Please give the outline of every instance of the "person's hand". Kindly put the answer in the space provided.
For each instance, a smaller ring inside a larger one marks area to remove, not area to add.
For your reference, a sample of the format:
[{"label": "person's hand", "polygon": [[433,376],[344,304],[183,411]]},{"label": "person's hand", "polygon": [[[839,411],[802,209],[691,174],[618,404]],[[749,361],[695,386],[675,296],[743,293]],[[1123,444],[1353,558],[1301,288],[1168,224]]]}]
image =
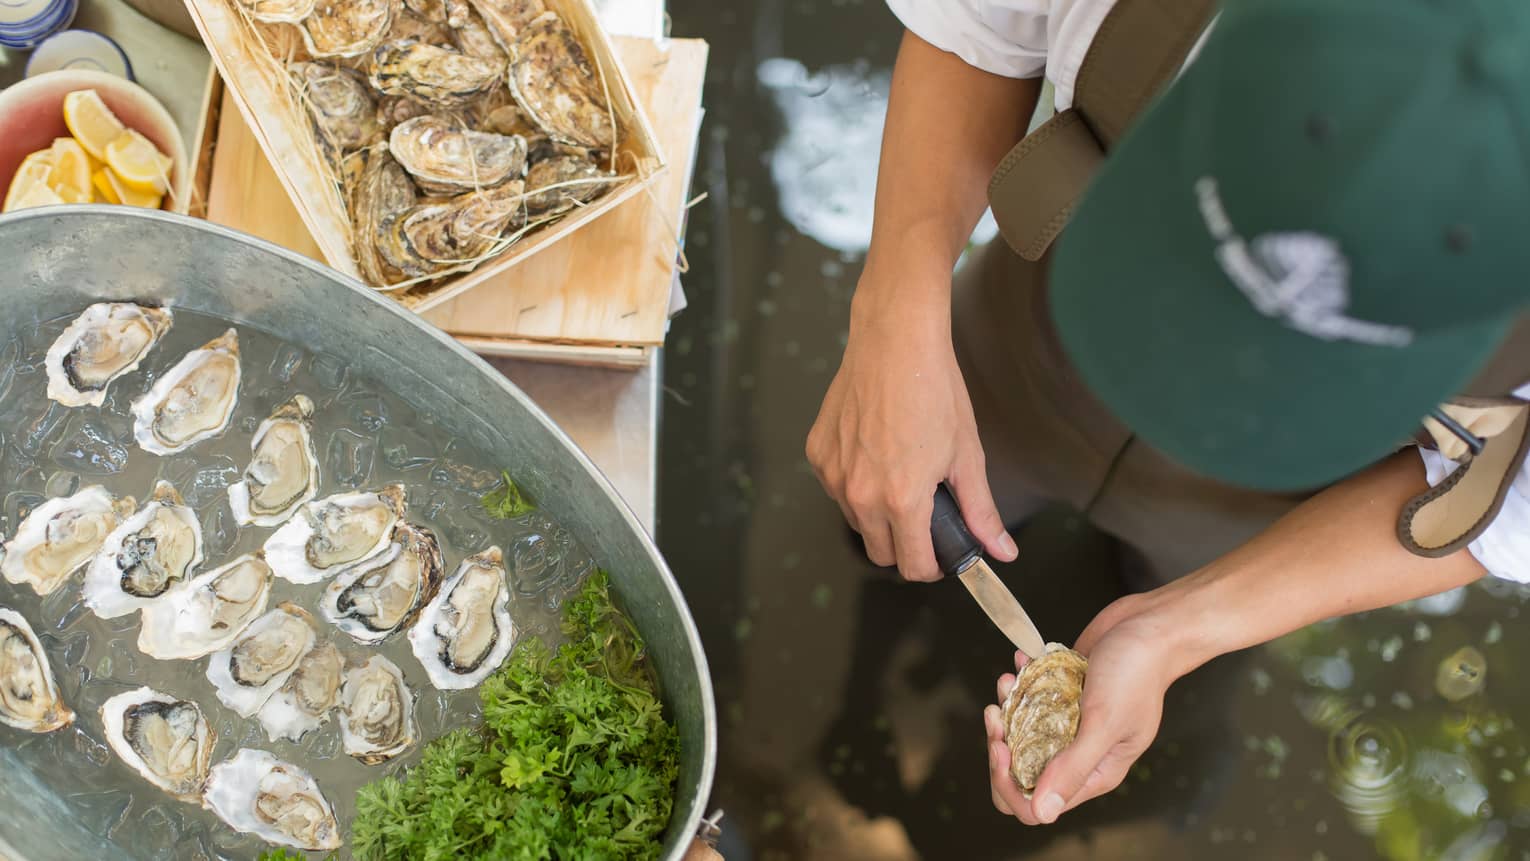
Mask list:
[{"label": "person's hand", "polygon": [[991,495],[972,407],[951,342],[948,284],[912,288],[882,287],[868,269],[854,301],[850,334],[844,356],[807,440],[806,453],[821,483],[840,506],[850,526],[862,535],[869,559],[879,566],[897,565],[904,579],[929,582],[941,578],[933,553],[930,525],[935,489],[942,480],[948,481],[970,530],[990,555],[1009,562],[1018,553],[1004,526]]},{"label": "person's hand", "polygon": [[[1052,823],[1062,813],[1116,788],[1157,734],[1167,687],[1182,673],[1171,658],[1171,637],[1149,610],[1154,601],[1143,594],[1125,597],[1104,609],[1081,635],[1075,649],[1090,659],[1080,707],[1080,723],[1077,738],[1048,764],[1030,798],[1026,798],[1009,773],[1010,755],[1005,742],[1001,706],[1017,679],[1013,674],[1004,674],[998,681],[999,704],[985,708],[991,788],[996,809],[1029,825]],[[1017,671],[1027,662],[1023,653],[1016,652]]]}]

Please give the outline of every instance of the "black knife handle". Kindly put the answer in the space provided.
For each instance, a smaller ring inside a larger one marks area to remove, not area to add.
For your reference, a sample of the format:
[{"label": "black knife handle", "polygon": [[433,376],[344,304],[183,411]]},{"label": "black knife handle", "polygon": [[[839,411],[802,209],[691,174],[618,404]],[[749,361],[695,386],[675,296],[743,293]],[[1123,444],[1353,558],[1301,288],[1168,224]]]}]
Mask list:
[{"label": "black knife handle", "polygon": [[936,560],[944,575],[959,574],[981,556],[982,546],[967,528],[963,516],[946,484],[942,482],[936,488],[931,523],[932,538]]}]

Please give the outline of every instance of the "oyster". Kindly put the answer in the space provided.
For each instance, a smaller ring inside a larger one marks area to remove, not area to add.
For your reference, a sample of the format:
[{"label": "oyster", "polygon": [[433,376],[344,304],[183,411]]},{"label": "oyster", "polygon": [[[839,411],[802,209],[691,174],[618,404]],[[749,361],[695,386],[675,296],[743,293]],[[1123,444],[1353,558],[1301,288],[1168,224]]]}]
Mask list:
[{"label": "oyster", "polygon": [[405,8],[411,13],[427,21],[439,24],[444,24],[448,21],[446,6],[444,0],[403,0]]},{"label": "oyster", "polygon": [[615,128],[602,81],[574,33],[555,12],[545,12],[520,30],[514,44],[508,78],[511,91],[528,118],[550,136],[562,142],[590,148],[611,148],[615,139]]},{"label": "oyster", "polygon": [[294,517],[272,534],[265,544],[266,557],[276,575],[297,584],[315,583],[364,563],[386,550],[393,530],[402,517],[405,509],[404,486],[395,484],[378,491],[337,494],[305,504]]},{"label": "oyster", "polygon": [[469,263],[489,253],[509,226],[524,222],[524,183],[520,180],[509,180],[496,187],[459,195],[441,203],[420,204],[387,219],[380,225],[377,252],[387,264],[412,277],[427,276],[446,266]]},{"label": "oyster", "polygon": [[389,130],[396,125],[413,118],[431,114],[434,110],[431,105],[409,96],[384,96],[379,99],[377,112],[379,124]]},{"label": "oyster", "polygon": [[412,649],[437,689],[465,689],[478,685],[503,662],[513,646],[514,632],[509,611],[509,589],[501,549],[495,546],[464,561],[423,611],[409,634]]},{"label": "oyster", "polygon": [[48,350],[45,360],[48,397],[66,406],[102,405],[108,385],[118,378],[133,371],[172,324],[172,312],[167,308],[146,307],[131,303],[98,303],[90,306],[64,330]]},{"label": "oyster", "polygon": [[197,703],[173,697],[147,687],[110,697],[100,709],[107,743],[120,759],[147,780],[177,799],[193,802],[199,798],[208,775],[210,758],[217,737]]},{"label": "oyster", "polygon": [[328,712],[338,702],[342,680],[343,660],[336,646],[327,642],[314,647],[302,658],[293,674],[260,710],[259,719],[271,740],[287,739],[296,741],[309,731],[319,728],[328,718]]},{"label": "oyster", "polygon": [[391,216],[401,213],[415,204],[416,191],[407,174],[388,151],[385,143],[362,151],[360,155],[363,163],[359,180],[352,189],[351,211],[354,222],[354,250],[362,275],[369,284],[378,287],[387,286],[404,279],[403,273],[388,263],[379,252],[377,240],[380,234],[380,225]]},{"label": "oyster", "polygon": [[302,20],[300,27],[309,53],[316,58],[337,57],[345,58],[359,56],[376,47],[389,31],[395,16],[397,0],[319,0],[310,14]]},{"label": "oyster", "polygon": [[525,139],[479,132],[464,128],[438,116],[430,115],[408,120],[394,127],[389,136],[389,149],[399,164],[412,175],[419,187],[427,193],[454,194],[469,190],[495,186],[512,177],[519,177],[525,169],[527,149]]},{"label": "oyster", "polygon": [[269,23],[297,23],[310,14],[314,10],[315,0],[239,0],[240,7],[253,19]]},{"label": "oyster", "polygon": [[526,177],[527,196],[526,203],[528,216],[532,218],[546,217],[564,212],[597,196],[612,182],[619,177],[602,171],[588,150],[554,144],[550,141],[538,147]]},{"label": "oyster", "polygon": [[[390,42],[408,39],[414,39],[422,43],[448,48],[453,48],[455,41],[452,30],[445,25],[444,21],[436,21],[405,10],[399,13],[385,39]],[[357,58],[360,70],[364,72],[368,69],[369,57]]]},{"label": "oyster", "polygon": [[174,587],[161,599],[142,608],[138,647],[144,654],[163,660],[199,658],[229,646],[266,609],[272,585],[272,574],[261,553],[247,554]]},{"label": "oyster", "polygon": [[504,50],[509,53],[516,41],[519,31],[532,21],[547,11],[545,0],[468,0],[473,8],[479,13],[489,31]]},{"label": "oyster", "polygon": [[293,62],[287,68],[310,115],[320,141],[326,147],[332,163],[338,163],[339,153],[369,145],[381,137],[382,129],[377,118],[376,107],[365,80],[358,72],[313,62]]},{"label": "oyster", "polygon": [[436,104],[449,106],[463,103],[489,90],[498,84],[502,70],[500,66],[483,59],[413,39],[405,39],[379,44],[371,56],[370,79],[376,89],[387,95],[407,95]]},{"label": "oyster", "polygon": [[1057,643],[1048,643],[1043,655],[1023,667],[1003,706],[1002,715],[1011,757],[1010,773],[1019,787],[1029,793],[1052,758],[1074,740],[1079,722],[1079,705],[1088,663],[1082,655]]},{"label": "oyster", "polygon": [[228,493],[234,520],[241,525],[276,526],[288,519],[299,506],[314,498],[319,484],[319,466],[311,435],[309,422],[314,412],[313,402],[306,395],[298,394],[275,410],[257,429],[251,443],[252,459],[244,471],[242,480],[229,486]]},{"label": "oyster", "polygon": [[180,495],[170,483],[161,480],[156,485],[151,501],[135,514],[125,520],[108,536],[87,570],[83,590],[84,603],[101,619],[115,618],[142,608],[159,599],[172,587],[188,579],[191,571],[201,564],[203,557],[201,525],[192,509],[184,505]]},{"label": "oyster", "polygon": [[227,427],[236,404],[241,376],[237,335],[234,329],[229,329],[222,336],[189,353],[155,383],[147,393],[132,403],[135,437],[143,450],[160,455],[175,454],[198,442],[221,433]]},{"label": "oyster", "polygon": [[490,31],[479,14],[469,5],[461,0],[452,0],[452,12],[460,14],[461,22],[452,24],[454,40],[458,49],[464,54],[486,60],[501,68],[505,67],[508,59],[504,49]]},{"label": "oyster", "polygon": [[340,847],[342,840],[333,809],[311,774],[296,765],[281,761],[267,751],[245,748],[226,761],[212,767],[203,796],[204,805],[236,831],[253,834],[267,842],[312,851],[334,850]]},{"label": "oyster", "polygon": [[321,600],[321,615],[360,643],[376,643],[411,623],[420,608],[434,597],[439,586],[443,565],[440,549],[435,536],[429,529],[402,522],[395,527],[390,545],[384,554],[339,576],[328,585]]},{"label": "oyster", "polygon": [[394,663],[379,655],[374,655],[364,664],[346,671],[340,698],[339,719],[344,750],[350,755],[367,765],[375,765],[397,756],[406,751],[415,743],[417,732],[413,711],[413,696],[405,681],[402,673]]},{"label": "oyster", "polygon": [[14,610],[0,606],[0,723],[29,732],[46,733],[73,723],[75,715],[62,701],[49,661],[40,642],[26,619]]},{"label": "oyster", "polygon": [[218,698],[223,704],[244,717],[254,716],[295,673],[302,658],[313,648],[316,636],[310,623],[311,617],[299,607],[285,602],[259,618],[229,646],[212,654],[207,669],[207,677],[216,689]]},{"label": "oyster", "polygon": [[107,538],[135,508],[135,501],[130,497],[116,499],[100,485],[90,485],[70,496],[49,499],[32,510],[21,523],[15,535],[4,544],[4,555],[0,559],[0,572],[9,583],[29,585],[39,595],[49,595],[100,551]]}]

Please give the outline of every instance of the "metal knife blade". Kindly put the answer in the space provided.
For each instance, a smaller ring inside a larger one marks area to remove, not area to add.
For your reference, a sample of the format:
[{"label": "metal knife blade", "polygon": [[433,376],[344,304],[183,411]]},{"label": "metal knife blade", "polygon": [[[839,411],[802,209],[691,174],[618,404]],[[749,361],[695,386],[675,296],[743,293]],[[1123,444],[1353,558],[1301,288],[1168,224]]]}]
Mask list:
[{"label": "metal knife blade", "polygon": [[1017,648],[1033,659],[1040,657],[1045,650],[1045,642],[1038,630],[1018,601],[982,558],[978,558],[957,576],[990,619]]}]

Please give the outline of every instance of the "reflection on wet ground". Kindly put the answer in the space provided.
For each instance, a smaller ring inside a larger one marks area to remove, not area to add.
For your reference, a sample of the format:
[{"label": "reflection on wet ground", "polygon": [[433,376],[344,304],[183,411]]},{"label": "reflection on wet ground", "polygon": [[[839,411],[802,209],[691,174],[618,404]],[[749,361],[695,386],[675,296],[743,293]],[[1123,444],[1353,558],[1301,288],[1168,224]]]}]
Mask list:
[{"label": "reflection on wet ground", "polygon": [[[692,306],[676,321],[667,354],[659,539],[695,610],[718,687],[722,758],[713,803],[727,811],[723,850],[728,859],[1104,859],[1148,857],[1210,859],[1530,859],[1530,747],[1517,722],[1530,726],[1530,690],[1519,685],[1515,657],[1530,646],[1518,620],[1530,590],[1490,582],[1406,606],[1314,626],[1266,647],[1217,660],[1171,689],[1160,736],[1121,788],[1045,829],[1026,829],[991,810],[980,713],[1012,651],[956,583],[908,587],[868,564],[802,458],[802,442],[843,348],[849,299],[869,232],[875,166],[889,72],[900,29],[875,1],[710,3],[672,0],[674,33],[707,38],[713,47],[696,184],[709,198],[690,213],[686,286]],[[1099,608],[1121,592],[1114,550],[1077,517],[1059,510],[1036,519],[1021,532],[1022,561],[1000,570],[1050,638],[1071,641]]]}]

